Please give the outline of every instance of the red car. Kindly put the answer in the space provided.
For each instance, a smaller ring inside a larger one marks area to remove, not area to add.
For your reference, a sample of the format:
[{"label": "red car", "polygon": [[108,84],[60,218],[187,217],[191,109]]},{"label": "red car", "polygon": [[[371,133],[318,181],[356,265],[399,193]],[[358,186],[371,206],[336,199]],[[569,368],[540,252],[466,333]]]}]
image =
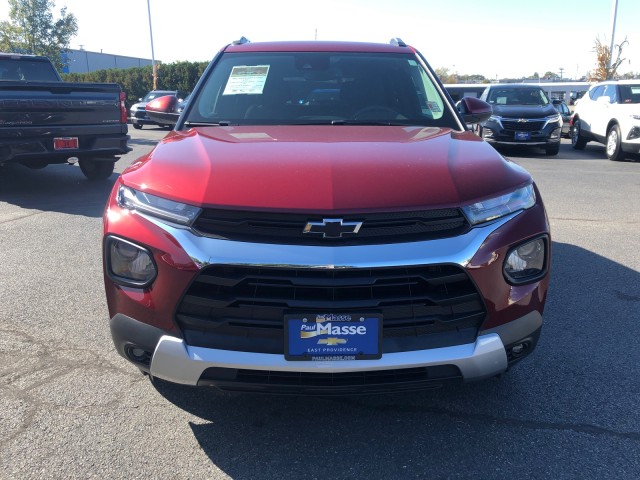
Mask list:
[{"label": "red car", "polygon": [[398,40],[390,44],[320,42],[236,43],[222,49],[207,68],[182,114],[164,113],[175,104],[174,96],[156,100],[149,108],[166,123],[170,117],[176,126],[150,153],[131,164],[116,182],[104,215],[104,276],[113,340],[119,353],[149,375],[180,384],[207,385],[242,391],[329,395],[411,390],[496,376],[533,351],[540,333],[549,277],[551,240],[544,205],[529,172],[504,158],[465,126],[488,119],[492,108],[475,98],[464,98],[456,108],[420,52]]}]

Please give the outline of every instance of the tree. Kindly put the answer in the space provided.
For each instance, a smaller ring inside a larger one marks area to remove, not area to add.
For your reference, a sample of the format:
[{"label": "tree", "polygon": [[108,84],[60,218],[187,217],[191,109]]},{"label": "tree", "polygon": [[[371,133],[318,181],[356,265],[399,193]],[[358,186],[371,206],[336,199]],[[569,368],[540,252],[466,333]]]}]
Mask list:
[{"label": "tree", "polygon": [[54,19],[52,11],[55,6],[55,0],[8,0],[10,21],[0,21],[0,51],[41,55],[47,56],[54,64],[59,71],[64,67],[62,52],[68,50],[71,38],[77,34],[78,27],[76,17],[71,13],[67,13],[66,7],[62,8],[58,19]]},{"label": "tree", "polygon": [[444,67],[440,67],[435,69],[435,73],[439,78],[442,83],[447,84],[453,84],[458,83],[458,76],[454,74],[450,74],[448,68]]},{"label": "tree", "polygon": [[596,69],[590,72],[589,77],[589,81],[600,81],[612,79],[616,76],[618,67],[625,59],[621,57],[623,48],[628,42],[626,36],[624,41],[617,45],[614,45],[614,51],[616,51],[616,61],[611,61],[611,54],[609,46],[602,44],[602,43],[598,36],[595,41],[595,45],[593,50],[596,54]]}]

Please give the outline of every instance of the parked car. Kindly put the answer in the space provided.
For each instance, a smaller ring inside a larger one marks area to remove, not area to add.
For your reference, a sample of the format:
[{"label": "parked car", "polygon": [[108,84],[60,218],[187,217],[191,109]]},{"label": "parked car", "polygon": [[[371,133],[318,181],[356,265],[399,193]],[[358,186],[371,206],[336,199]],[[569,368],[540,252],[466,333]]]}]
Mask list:
[{"label": "parked car", "polygon": [[554,107],[543,89],[536,85],[518,84],[498,84],[488,86],[479,98],[491,104],[494,113],[487,121],[480,124],[479,135],[487,142],[497,146],[502,145],[512,145],[542,147],[547,155],[556,155],[559,151],[563,121],[559,113]]},{"label": "parked car", "polygon": [[188,94],[184,99],[178,101],[176,105],[175,110],[176,113],[180,113],[184,110],[191,95],[192,94]]},{"label": "parked car", "polygon": [[[186,92],[178,90],[152,90],[145,97],[139,98],[139,102],[132,105],[130,109],[130,119],[132,126],[136,129],[141,129],[145,125],[159,125],[158,123],[149,119],[146,112],[146,107],[147,103],[156,98],[169,95],[174,96],[181,102],[187,95]],[[165,124],[161,124],[161,126],[166,126]]]},{"label": "parked car", "polygon": [[529,172],[507,159],[465,127],[489,118],[491,106],[476,98],[461,98],[458,111],[422,55],[399,40],[394,44],[317,42],[235,43],[222,48],[203,74],[182,114],[175,113],[176,98],[168,95],[148,104],[150,118],[176,122],[173,130],[150,152],[138,159],[118,177],[105,209],[103,246],[104,280],[112,335],[117,352],[152,377],[187,385],[209,385],[241,391],[338,395],[413,390],[497,376],[533,351],[540,333],[549,279],[551,240],[542,198]]},{"label": "parked car", "polygon": [[553,100],[552,102],[554,106],[562,118],[562,137],[570,137],[570,132],[571,128],[570,123],[572,112],[563,100]]},{"label": "parked car", "polygon": [[586,95],[581,98],[575,108],[571,123],[572,124],[571,139],[573,148],[583,150],[589,141],[594,141],[604,144],[607,158],[616,161],[623,160],[627,154],[636,154],[640,152],[640,80],[626,80],[624,81],[607,81],[598,83],[591,87]]}]

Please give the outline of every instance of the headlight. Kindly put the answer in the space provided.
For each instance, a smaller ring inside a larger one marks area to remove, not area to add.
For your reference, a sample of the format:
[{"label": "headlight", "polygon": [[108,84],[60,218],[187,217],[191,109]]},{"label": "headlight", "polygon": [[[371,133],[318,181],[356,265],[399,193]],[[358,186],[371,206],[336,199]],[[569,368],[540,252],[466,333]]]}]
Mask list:
[{"label": "headlight", "polygon": [[122,285],[137,287],[145,287],[152,283],[156,276],[157,270],[150,252],[145,248],[128,241],[111,236],[106,239],[105,248],[106,267],[109,277],[115,282]]},{"label": "headlight", "polygon": [[547,124],[557,122],[559,122],[561,125],[562,121],[561,116],[558,114],[554,115],[553,115],[546,118]]},{"label": "headlight", "polygon": [[504,275],[508,282],[515,285],[529,283],[536,281],[543,277],[546,273],[547,269],[547,237],[541,237],[528,241],[512,249],[507,255],[503,268]]},{"label": "headlight", "polygon": [[138,191],[120,184],[117,196],[117,204],[123,208],[143,213],[166,220],[183,225],[191,225],[200,212],[200,208],[186,204],[170,200],[143,192]]},{"label": "headlight", "polygon": [[533,185],[529,185],[513,192],[469,205],[462,208],[463,211],[472,225],[490,221],[520,210],[524,210],[533,206],[536,201]]},{"label": "headlight", "polygon": [[133,112],[137,111],[138,110],[138,106],[137,105],[133,105],[132,107],[131,105],[130,111]]}]

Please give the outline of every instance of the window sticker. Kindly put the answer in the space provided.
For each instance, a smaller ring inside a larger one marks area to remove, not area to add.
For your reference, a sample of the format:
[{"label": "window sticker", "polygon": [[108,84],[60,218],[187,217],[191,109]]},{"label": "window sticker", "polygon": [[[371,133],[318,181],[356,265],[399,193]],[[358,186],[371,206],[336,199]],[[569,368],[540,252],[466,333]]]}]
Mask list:
[{"label": "window sticker", "polygon": [[254,94],[262,94],[269,70],[270,65],[259,65],[255,66],[234,66],[226,85],[223,95]]},{"label": "window sticker", "polygon": [[431,101],[427,102],[427,104],[430,111],[433,112],[438,113],[442,111],[438,103]]}]

